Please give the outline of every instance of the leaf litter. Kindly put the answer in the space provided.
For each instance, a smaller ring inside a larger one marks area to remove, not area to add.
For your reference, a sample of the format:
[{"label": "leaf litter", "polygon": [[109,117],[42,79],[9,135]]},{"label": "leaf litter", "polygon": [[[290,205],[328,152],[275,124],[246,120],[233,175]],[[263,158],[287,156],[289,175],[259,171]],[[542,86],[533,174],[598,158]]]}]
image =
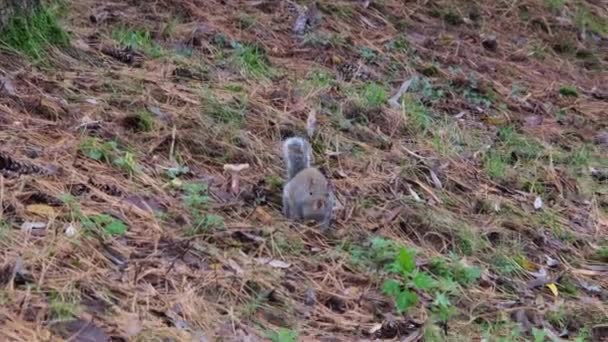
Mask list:
[{"label": "leaf litter", "polygon": [[[7,340],[43,340],[48,332],[98,340],[123,339],[213,340],[219,337],[261,341],[265,336],[298,336],[305,340],[355,340],[369,338],[415,341],[437,334],[439,340],[475,340],[490,332],[495,336],[510,336],[509,323],[522,323],[527,335],[560,338],[565,328],[570,335],[605,336],[607,269],[590,251],[606,249],[606,187],[605,98],[601,96],[607,50],[590,37],[606,34],[600,27],[608,13],[593,1],[566,2],[560,16],[573,15],[566,30],[547,8],[549,1],[529,0],[506,9],[486,2],[317,1],[309,4],[195,0],[100,4],[87,1],[68,4],[61,22],[70,30],[74,44],[70,49],[50,48],[47,64],[39,64],[3,50],[0,65],[0,115],[2,150],[0,162],[2,301],[0,337]],[[310,137],[320,166],[332,177],[340,205],[332,234],[324,237],[313,228],[287,222],[280,213],[283,166],[277,147],[282,138],[296,134]],[[397,256],[386,243],[377,251],[368,242],[375,237],[417,249],[421,258],[406,270],[431,274],[414,278],[419,286],[430,277],[453,296],[416,291],[418,302],[405,314],[397,314],[394,301],[379,291],[390,267],[383,263]],[[102,309],[92,322],[80,308],[88,299],[117,307],[129,317]],[[542,308],[552,302],[567,314],[557,320]],[[247,171],[224,176],[224,165],[249,165]],[[479,282],[466,283],[472,267],[483,269]],[[567,51],[569,47],[586,47],[595,58],[584,59],[581,51]],[[58,203],[28,195],[33,191],[59,198]],[[357,103],[354,115],[344,116],[346,102]],[[124,124],[124,116],[137,118],[137,130]],[[457,315],[439,309],[453,302]],[[277,101],[263,94],[291,94]],[[64,316],[72,318],[61,325],[53,323]],[[523,40],[511,40],[516,28]],[[507,323],[505,312],[518,313]],[[563,96],[579,89],[577,97]]]}]

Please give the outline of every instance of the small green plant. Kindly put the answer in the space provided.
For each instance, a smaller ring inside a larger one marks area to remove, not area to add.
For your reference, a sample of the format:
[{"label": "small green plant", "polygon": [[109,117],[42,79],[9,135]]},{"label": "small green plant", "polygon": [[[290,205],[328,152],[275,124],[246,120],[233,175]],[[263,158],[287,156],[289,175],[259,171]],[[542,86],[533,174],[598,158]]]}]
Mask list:
[{"label": "small green plant", "polygon": [[269,78],[273,76],[273,72],[270,66],[270,63],[264,50],[260,47],[256,45],[235,43],[234,48],[233,62],[241,71],[244,76],[251,76],[257,78]]},{"label": "small green plant", "polygon": [[549,10],[550,9],[552,12],[556,13],[560,11],[564,8],[565,2],[565,0],[544,0],[545,4]]},{"label": "small green plant", "polygon": [[9,234],[11,227],[9,223],[3,218],[0,218],[0,240],[2,240]]},{"label": "small green plant", "polygon": [[602,246],[596,251],[595,255],[597,259],[603,261],[608,262],[608,246]]},{"label": "small green plant", "polygon": [[360,265],[372,268],[385,268],[390,263],[394,261],[398,253],[400,246],[399,244],[392,240],[379,237],[375,237],[370,240],[369,246],[352,246],[348,248],[351,257],[351,261],[356,265]]},{"label": "small green plant", "polygon": [[206,184],[194,183],[187,183],[182,185],[182,189],[185,193],[183,199],[184,205],[188,210],[193,222],[191,227],[185,232],[189,235],[195,235],[215,229],[220,229],[224,227],[224,221],[222,217],[214,214],[205,213],[211,200],[208,194],[208,190]]},{"label": "small green plant", "polygon": [[534,342],[544,342],[547,336],[547,334],[545,330],[538,329],[534,327],[532,329],[532,335],[534,339]]},{"label": "small green plant", "polygon": [[368,64],[373,63],[377,58],[377,56],[376,51],[368,47],[364,47],[360,49],[360,54],[362,59]]},{"label": "small green plant", "polygon": [[566,85],[564,86],[563,86],[559,89],[559,93],[563,96],[572,97],[578,97],[578,92],[576,88],[577,87]]},{"label": "small green plant", "polygon": [[404,115],[407,116],[408,122],[408,128],[414,133],[422,134],[426,134],[431,127],[433,123],[433,119],[430,112],[426,106],[419,100],[412,97],[413,96],[406,95],[402,101],[402,106]]},{"label": "small green plant", "polygon": [[102,141],[97,138],[87,137],[79,146],[80,151],[86,156],[91,159],[104,162],[116,166],[128,174],[131,175],[141,172],[140,166],[137,161],[135,156],[132,152],[126,151],[122,151],[118,146],[117,142],[113,141]]},{"label": "small green plant", "polygon": [[420,94],[422,100],[426,103],[435,103],[441,100],[445,96],[445,92],[442,88],[433,85],[429,79],[425,77],[419,77],[414,80],[411,85],[411,90]]},{"label": "small green plant", "polygon": [[384,282],[381,290],[386,294],[394,298],[397,311],[401,313],[407,312],[409,309],[417,304],[419,300],[415,290],[428,290],[435,287],[435,281],[425,272],[417,271],[416,266],[414,252],[406,248],[402,247],[399,251],[396,259],[392,266],[391,272],[401,275],[402,280],[389,279]]},{"label": "small green plant", "polygon": [[143,109],[128,118],[128,122],[132,127],[134,131],[139,132],[151,132],[156,125],[156,121],[154,118],[154,114],[150,113],[150,111]]},{"label": "small green plant", "polygon": [[91,138],[87,138],[80,144],[79,148],[82,153],[89,158],[98,161],[102,161],[108,163],[112,163],[114,157],[118,149],[118,145],[115,141],[111,141],[103,142],[96,138]]},{"label": "small green plant", "polygon": [[45,7],[41,7],[28,14],[19,13],[11,19],[0,33],[0,44],[17,51],[35,60],[40,60],[44,59],[46,49],[51,46],[65,47],[69,45],[69,36],[60,25],[54,12]]},{"label": "small green plant", "polygon": [[596,34],[604,36],[608,35],[608,20],[602,17],[597,15],[592,11],[583,6],[578,6],[575,17],[575,21],[579,29],[584,32],[590,31]]},{"label": "small green plant", "polygon": [[400,35],[398,35],[387,43],[386,45],[386,49],[390,51],[403,52],[408,52],[410,48],[409,42],[407,40],[404,36]]},{"label": "small green plant", "polygon": [[335,82],[333,75],[322,70],[314,70],[308,75],[307,80],[314,89],[323,89],[331,87]]},{"label": "small green plant", "polygon": [[508,167],[506,160],[507,158],[501,153],[495,149],[491,149],[486,152],[484,160],[484,168],[489,176],[494,179],[501,179],[503,178]]},{"label": "small green plant", "polygon": [[307,32],[302,38],[302,45],[315,48],[329,48],[327,47],[337,48],[345,45],[345,38],[337,34],[332,33],[316,32]]},{"label": "small green plant", "polygon": [[153,58],[157,58],[163,56],[163,50],[151,37],[150,33],[146,30],[141,30],[124,27],[120,27],[112,32],[112,37],[122,45],[125,46],[136,49],[140,49]]},{"label": "small green plant", "polygon": [[177,165],[177,166],[169,168],[165,171],[166,176],[171,179],[175,179],[182,175],[187,174],[191,171],[190,170],[189,167],[182,165]]},{"label": "small green plant", "polygon": [[382,85],[375,83],[367,83],[363,88],[361,92],[361,98],[363,105],[369,108],[377,108],[381,107],[387,103],[388,97],[388,93]]},{"label": "small green plant", "polygon": [[277,331],[271,331],[267,332],[267,338],[268,338],[273,342],[296,342],[299,334],[295,331],[290,329],[282,328],[281,328]]},{"label": "small green plant", "polygon": [[78,298],[72,295],[64,295],[56,292],[52,292],[49,296],[49,308],[51,315],[54,319],[60,320],[67,320],[74,319],[80,313],[81,309]]},{"label": "small green plant", "polygon": [[100,214],[98,215],[85,216],[81,217],[81,223],[84,229],[86,230],[99,232],[107,236],[121,236],[126,234],[127,230],[127,226],[122,221],[111,216],[106,214]]}]

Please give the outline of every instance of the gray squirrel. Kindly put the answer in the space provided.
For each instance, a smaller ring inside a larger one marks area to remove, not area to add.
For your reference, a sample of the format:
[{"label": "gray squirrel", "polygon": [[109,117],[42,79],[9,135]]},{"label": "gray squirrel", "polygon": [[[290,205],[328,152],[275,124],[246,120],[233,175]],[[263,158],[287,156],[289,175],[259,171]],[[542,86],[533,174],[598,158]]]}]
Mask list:
[{"label": "gray squirrel", "polygon": [[331,185],[324,175],[317,168],[311,167],[312,159],[312,153],[310,144],[307,140],[299,137],[292,137],[284,140],[282,148],[287,171],[287,179],[283,191],[283,214],[289,219],[297,221],[315,221],[320,224],[322,232],[326,232],[330,226],[332,215],[334,200],[334,196]]}]

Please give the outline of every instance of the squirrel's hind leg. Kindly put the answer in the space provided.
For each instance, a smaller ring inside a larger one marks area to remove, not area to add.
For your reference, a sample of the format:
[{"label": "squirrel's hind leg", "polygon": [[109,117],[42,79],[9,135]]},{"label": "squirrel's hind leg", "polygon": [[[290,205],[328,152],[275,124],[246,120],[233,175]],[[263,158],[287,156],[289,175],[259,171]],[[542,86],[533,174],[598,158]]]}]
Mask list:
[{"label": "squirrel's hind leg", "polygon": [[282,212],[283,210],[283,215],[287,218],[291,219],[291,216],[292,210],[290,207],[288,199],[284,196],[282,201],[283,205]]}]

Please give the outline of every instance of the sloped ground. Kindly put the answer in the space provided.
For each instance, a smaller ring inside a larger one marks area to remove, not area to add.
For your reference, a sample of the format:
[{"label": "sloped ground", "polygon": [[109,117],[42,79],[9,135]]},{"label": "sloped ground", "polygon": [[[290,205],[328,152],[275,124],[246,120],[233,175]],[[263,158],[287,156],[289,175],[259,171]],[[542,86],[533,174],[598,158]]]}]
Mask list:
[{"label": "sloped ground", "polygon": [[[608,8],[599,1],[320,1],[307,12],[291,2],[196,0],[100,2],[86,0],[52,6],[69,36],[69,45],[58,30],[45,30],[56,44],[44,50],[6,39],[0,62],[2,72],[0,182],[2,208],[0,318],[2,340],[27,341],[84,338],[144,341],[271,340],[347,341],[381,339],[440,341],[597,340],[608,335],[608,279],[608,157]],[[293,134],[306,135],[309,118],[317,118],[313,140],[316,164],[332,178],[340,203],[333,233],[324,237],[313,228],[288,223],[279,212],[283,172],[279,141]],[[235,196],[223,165],[248,162]],[[394,107],[387,101],[407,79],[413,82]],[[300,12],[304,19],[301,35],[291,31]]]}]

